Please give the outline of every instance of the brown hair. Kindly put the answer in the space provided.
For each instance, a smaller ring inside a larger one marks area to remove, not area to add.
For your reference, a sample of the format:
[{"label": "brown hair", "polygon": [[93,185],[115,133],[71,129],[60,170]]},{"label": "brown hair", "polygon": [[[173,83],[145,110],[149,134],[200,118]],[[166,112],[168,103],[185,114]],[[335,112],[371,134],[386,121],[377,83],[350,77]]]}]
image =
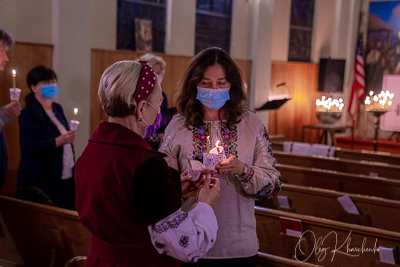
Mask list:
[{"label": "brown hair", "polygon": [[9,48],[13,46],[14,42],[14,41],[13,37],[2,29],[0,29],[0,42],[2,42],[5,46],[9,47]]},{"label": "brown hair", "polygon": [[219,108],[219,119],[223,114],[228,126],[232,126],[240,121],[239,117],[243,114],[243,107],[247,97],[244,91],[244,86],[240,71],[239,69],[227,52],[220,48],[212,47],[204,50],[197,54],[191,61],[188,68],[182,78],[178,89],[177,98],[177,109],[180,114],[185,117],[185,125],[188,129],[193,126],[199,127],[203,124],[204,116],[201,102],[196,99],[197,93],[197,86],[203,78],[205,71],[208,67],[218,63],[225,69],[227,82],[228,81],[231,85],[229,93],[230,94],[230,98],[220,110]]}]

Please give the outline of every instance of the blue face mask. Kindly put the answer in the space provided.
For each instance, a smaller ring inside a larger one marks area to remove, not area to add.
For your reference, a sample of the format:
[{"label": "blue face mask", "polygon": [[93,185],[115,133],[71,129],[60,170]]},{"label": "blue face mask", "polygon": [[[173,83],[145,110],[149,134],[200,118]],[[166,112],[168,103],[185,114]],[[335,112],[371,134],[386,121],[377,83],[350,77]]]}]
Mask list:
[{"label": "blue face mask", "polygon": [[59,90],[57,84],[53,83],[54,84],[46,84],[41,86],[41,96],[46,99],[52,99],[56,96],[57,96]]},{"label": "blue face mask", "polygon": [[230,99],[229,92],[230,88],[216,89],[205,88],[197,87],[198,91],[196,98],[197,99],[205,106],[211,109],[218,109],[222,107],[226,102],[226,101]]}]

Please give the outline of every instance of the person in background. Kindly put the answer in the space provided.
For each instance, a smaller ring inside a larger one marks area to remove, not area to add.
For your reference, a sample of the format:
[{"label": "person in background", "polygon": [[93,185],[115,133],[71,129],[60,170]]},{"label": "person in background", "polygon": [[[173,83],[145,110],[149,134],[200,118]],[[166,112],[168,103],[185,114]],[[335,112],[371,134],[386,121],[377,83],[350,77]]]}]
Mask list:
[{"label": "person in background", "polygon": [[[0,107],[0,191],[3,184],[4,184],[7,172],[8,158],[6,146],[3,133],[3,126],[7,123],[11,122],[13,118],[17,118],[20,115],[21,109],[19,102],[15,101],[11,101],[11,102],[4,106],[5,107]],[[0,29],[0,71],[3,71],[7,62],[9,61],[7,54],[8,49],[13,46],[13,40],[12,36],[8,34],[2,29]]]},{"label": "person in background", "polygon": [[27,83],[31,92],[25,98],[26,106],[19,118],[20,134],[21,158],[18,175],[18,188],[31,187],[35,187],[40,189],[47,195],[60,207],[75,210],[75,185],[73,177],[73,172],[75,164],[73,144],[76,136],[76,131],[70,130],[69,125],[62,108],[60,104],[54,102],[53,99],[57,96],[58,92],[57,78],[56,74],[52,69],[45,66],[39,66],[32,69],[27,76]]},{"label": "person in background", "polygon": [[97,266],[134,267],[179,266],[179,260],[194,262],[210,250],[216,239],[218,225],[211,205],[215,202],[220,190],[219,180],[207,175],[198,194],[199,202],[192,206],[190,211],[186,212],[181,211],[181,198],[194,193],[187,172],[180,177],[180,173],[168,167],[163,154],[153,150],[145,140],[155,132],[160,124],[161,118],[160,107],[163,100],[161,88],[151,67],[144,61],[119,61],[108,67],[101,77],[98,93],[102,106],[109,117],[108,122],[101,122],[76,164],[75,177],[77,192],[77,210],[83,224],[92,233],[92,245],[85,266]]},{"label": "person in background", "polygon": [[[151,137],[145,140],[149,143],[153,150],[158,150],[159,147],[163,140],[165,129],[171,120],[174,114],[168,107],[167,97],[163,90],[162,92],[163,100],[161,107],[162,121],[159,129]],[[162,58],[151,53],[147,53],[139,57],[138,61],[142,60],[148,62],[152,68],[156,75],[156,78],[161,86],[165,72],[166,66],[166,62]]]},{"label": "person in background", "polygon": [[[256,267],[258,244],[254,211],[254,200],[275,196],[280,191],[281,185],[280,173],[274,168],[276,161],[272,155],[271,146],[266,128],[256,114],[244,108],[246,96],[239,68],[224,50],[216,47],[205,49],[194,57],[182,78],[178,93],[177,102],[178,115],[174,117],[166,129],[164,141],[160,148],[160,152],[166,153],[169,166],[183,172],[188,166],[188,159],[203,161],[203,156],[207,151],[207,139],[210,139],[212,146],[218,141],[220,147],[227,159],[222,160],[215,166],[220,174],[215,176],[221,180],[221,196],[214,208],[219,227],[218,236],[214,247],[198,261],[198,266],[238,267],[249,266]],[[190,197],[183,205],[184,210],[193,203],[194,198]]]}]

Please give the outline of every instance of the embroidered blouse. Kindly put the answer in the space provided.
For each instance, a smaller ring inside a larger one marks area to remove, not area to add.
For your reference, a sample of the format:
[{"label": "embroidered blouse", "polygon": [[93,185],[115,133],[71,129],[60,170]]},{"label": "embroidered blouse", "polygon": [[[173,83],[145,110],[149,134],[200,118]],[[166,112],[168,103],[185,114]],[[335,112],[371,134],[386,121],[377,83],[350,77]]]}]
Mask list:
[{"label": "embroidered blouse", "polygon": [[[180,209],[162,220],[148,227],[152,243],[160,254],[166,254],[182,261],[189,262],[195,262],[213,247],[217,236],[218,225],[213,211],[211,207],[205,203],[199,202],[188,212],[184,212]],[[179,244],[179,246],[173,245],[175,244]]]},{"label": "embroidered blouse", "polygon": [[[230,154],[234,155],[240,160],[250,166],[250,170],[245,177],[218,175],[214,176],[221,179],[221,192],[217,204],[213,207],[219,226],[217,239],[213,248],[202,258],[231,258],[248,257],[256,255],[258,251],[258,242],[256,232],[256,225],[254,213],[254,199],[258,199],[272,197],[280,191],[281,185],[280,173],[274,168],[276,161],[273,157],[270,143],[266,128],[256,114],[246,110],[241,117],[241,121],[229,129],[222,121],[206,121],[201,128],[193,127],[189,130],[184,125],[185,119],[179,115],[175,116],[165,131],[164,143],[160,146],[160,151],[168,155],[166,160],[170,166],[182,172],[188,168],[187,157],[197,160],[202,161],[202,157],[206,150],[207,137],[210,136],[211,144],[215,144],[219,139],[226,156]],[[189,198],[182,207],[183,211],[188,208],[194,203],[194,198]],[[228,178],[230,183],[224,182]]]}]

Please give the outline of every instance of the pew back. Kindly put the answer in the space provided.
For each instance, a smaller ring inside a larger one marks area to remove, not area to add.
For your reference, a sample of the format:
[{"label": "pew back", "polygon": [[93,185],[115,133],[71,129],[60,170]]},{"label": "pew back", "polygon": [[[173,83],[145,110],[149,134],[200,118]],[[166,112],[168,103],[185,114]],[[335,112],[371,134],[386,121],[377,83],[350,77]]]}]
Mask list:
[{"label": "pew back", "polygon": [[0,259],[15,263],[16,266],[64,266],[67,261],[76,256],[86,256],[90,250],[91,236],[89,232],[82,224],[78,216],[77,212],[16,199],[3,196],[0,196],[0,240]]},{"label": "pew back", "polygon": [[376,176],[389,178],[400,179],[400,165],[395,165],[384,163],[365,161],[361,161],[328,157],[303,155],[287,153],[280,151],[275,151],[274,156],[278,163],[307,167],[312,168],[316,168],[358,174],[371,175],[372,173],[377,174]]},{"label": "pew back", "polygon": [[[340,147],[336,147],[334,156],[343,159],[347,159],[369,161],[373,161],[387,163],[389,164],[400,165],[400,155],[387,152],[376,151],[364,150],[354,150]],[[271,142],[273,151],[284,151],[284,141],[277,139],[271,139]]]},{"label": "pew back", "polygon": [[257,267],[285,267],[289,266],[304,267],[316,267],[321,265],[308,264],[310,263],[308,263],[299,261],[286,258],[268,254],[260,252],[258,252],[258,256]]},{"label": "pew back", "polygon": [[396,200],[400,200],[400,181],[392,179],[379,177],[374,178],[364,175],[359,175],[334,171],[311,168],[303,167],[281,164],[277,164],[276,167],[278,171],[280,171],[283,183],[329,189],[348,193],[366,195],[379,197]]},{"label": "pew back", "polygon": [[[281,208],[277,197],[256,201],[256,205],[268,208],[291,212],[299,214],[314,216],[338,221],[363,225],[391,231],[399,231],[400,213],[400,201],[386,199],[382,198],[345,193],[336,191],[288,184],[283,183],[279,196],[287,196],[291,208]],[[348,195],[355,205],[360,214],[359,215],[347,213],[336,198]]]},{"label": "pew back", "polygon": [[[398,258],[398,247],[400,243],[400,233],[383,230],[374,228],[339,222],[319,218],[263,208],[259,207],[255,207],[255,213],[257,224],[257,231],[260,247],[259,251],[261,252],[288,258],[293,258],[310,263],[334,267],[339,266],[344,267],[348,266],[352,267],[357,266],[376,266],[379,261],[379,253],[377,250],[379,246],[390,248],[394,248],[395,258]],[[281,217],[293,218],[301,221],[303,231],[302,238],[282,234],[280,220]]]}]

